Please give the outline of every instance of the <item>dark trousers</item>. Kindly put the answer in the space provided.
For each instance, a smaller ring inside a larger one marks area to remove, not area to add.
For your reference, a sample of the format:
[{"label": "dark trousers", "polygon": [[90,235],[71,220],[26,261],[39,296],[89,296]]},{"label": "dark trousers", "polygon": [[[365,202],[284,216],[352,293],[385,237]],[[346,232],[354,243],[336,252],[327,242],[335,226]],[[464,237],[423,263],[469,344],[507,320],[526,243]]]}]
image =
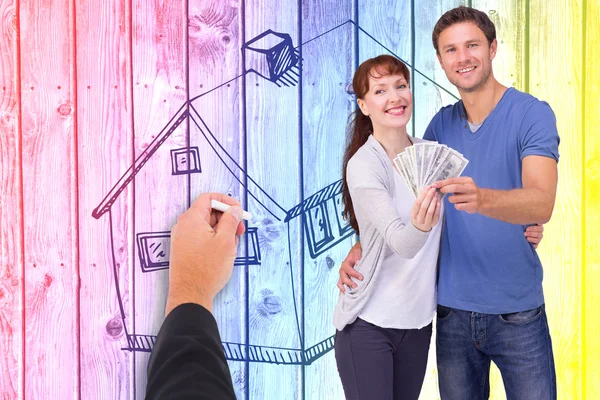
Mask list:
[{"label": "dark trousers", "polygon": [[381,328],[358,318],[355,322],[345,327],[343,331],[337,331],[335,339],[335,354],[338,370],[347,400],[417,400],[421,390],[426,370],[428,353],[432,331],[432,323],[421,329],[399,329]]}]

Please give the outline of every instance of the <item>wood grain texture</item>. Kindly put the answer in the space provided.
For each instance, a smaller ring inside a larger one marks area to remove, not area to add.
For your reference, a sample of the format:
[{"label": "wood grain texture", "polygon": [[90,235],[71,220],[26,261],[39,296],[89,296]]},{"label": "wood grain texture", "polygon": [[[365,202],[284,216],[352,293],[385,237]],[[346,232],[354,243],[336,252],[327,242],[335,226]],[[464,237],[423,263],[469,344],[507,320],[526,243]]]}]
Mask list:
[{"label": "wood grain texture", "polygon": [[[248,269],[249,344],[300,349],[303,316],[301,290],[302,286],[300,248],[300,226],[297,218],[289,223],[284,223],[285,213],[270,201],[264,208],[249,193],[247,206],[253,214],[253,225],[257,227],[262,257],[261,264]],[[283,209],[288,210],[301,202],[299,128],[299,100],[300,90],[298,86],[278,86],[254,73],[248,73],[245,80],[246,140],[246,150],[248,173]],[[294,0],[274,1],[246,0],[244,8],[244,37],[247,42],[268,30],[289,35],[294,48],[299,45],[300,35],[298,31],[298,2]],[[284,366],[264,363],[249,363],[248,389],[252,398],[271,399],[291,399],[302,398],[302,367],[291,365]],[[257,68],[258,59],[264,65],[264,59],[247,51],[245,55],[246,68]],[[264,48],[271,48],[278,39],[273,38],[263,45]]]},{"label": "wood grain texture", "polygon": [[22,277],[23,267],[22,190],[21,181],[20,104],[18,96],[18,41],[17,28],[19,24],[15,0],[1,0],[0,5],[0,84],[2,90],[0,94],[0,372],[0,398],[9,400],[23,398],[23,352],[24,348],[23,325],[23,284]]},{"label": "wood grain texture", "polygon": [[[165,2],[134,0],[133,5],[132,53],[134,117],[134,153],[136,157],[157,147],[152,141],[159,136],[165,127],[171,127],[170,118],[179,115],[188,98],[187,78],[186,27],[187,2],[183,0]],[[171,150],[183,148],[187,145],[187,121],[183,121],[158,148],[134,179],[135,202],[134,207],[134,233],[170,231],[180,214],[187,210],[189,190],[186,175],[172,175]],[[168,270],[142,272],[136,244],[136,257],[133,270],[134,280],[134,330],[137,335],[156,335],[163,321],[168,281]],[[142,399],[145,393],[147,364],[149,353],[135,352],[135,381],[134,398]]]},{"label": "wood grain texture", "polygon": [[[245,140],[241,117],[242,111],[243,78],[239,77],[243,72],[241,47],[243,43],[243,24],[241,4],[232,2],[209,2],[201,0],[189,0],[189,35],[188,39],[191,107],[198,112],[190,123],[190,146],[198,146],[202,172],[190,175],[192,201],[201,193],[209,191],[226,193],[243,202],[244,189],[241,183],[243,175],[233,164],[230,157],[241,165],[245,165],[245,155],[243,147]],[[246,343],[246,290],[245,277],[247,268],[256,268],[256,266],[235,266],[229,282],[215,299],[213,309],[220,331],[223,342]],[[237,399],[246,399],[246,374],[247,362],[233,361],[229,363]],[[238,254],[245,255],[245,241],[241,239]],[[196,124],[203,126],[199,116],[210,130],[200,130]],[[232,174],[227,167],[234,167]],[[223,163],[221,157],[229,162]],[[212,140],[207,141],[205,134]]]},{"label": "wood grain texture", "polygon": [[498,45],[498,50],[495,58],[493,62],[493,69],[494,75],[499,82],[508,87],[514,87],[520,90],[525,90],[526,79],[529,72],[526,68],[526,63],[527,51],[526,53],[527,15],[526,2],[520,1],[480,0],[471,0],[472,6],[486,13],[495,25]]},{"label": "wood grain texture", "polygon": [[25,316],[26,331],[25,368],[25,398],[79,398],[79,279],[77,231],[77,168],[75,110],[74,9],[74,1],[66,0],[21,2],[20,16],[21,86],[23,108],[22,113],[23,212],[24,222]]},{"label": "wood grain texture", "polygon": [[[412,39],[411,2],[399,2],[391,0],[380,1],[370,0],[358,0],[358,9],[357,18],[358,24],[363,31],[358,33],[359,63],[382,54],[388,54],[393,53],[410,66],[413,54]],[[410,122],[407,127],[408,134],[412,135],[413,126]]]},{"label": "wood grain texture", "polygon": [[[558,397],[562,399],[578,399],[581,395],[581,295],[582,231],[580,223],[582,212],[582,121],[581,117],[582,95],[582,30],[572,28],[582,26],[582,1],[542,1],[532,0],[530,4],[529,55],[530,93],[540,99],[548,102],[556,114],[558,130],[561,140],[560,146],[559,179],[556,202],[552,219],[545,227],[544,240],[539,249],[540,257],[544,266],[544,289],[549,323],[552,337],[558,385]],[[560,90],[557,90],[556,80],[560,76]]]},{"label": "wood grain texture", "polygon": [[[355,17],[352,2],[335,3],[311,0],[303,0],[302,5],[302,36],[303,40],[302,53],[304,66],[302,77],[302,146],[304,156],[302,162],[304,199],[310,196],[341,178],[341,169],[346,140],[346,127],[348,118],[355,107],[354,97],[346,93],[346,88],[351,83],[354,71],[356,46],[355,39],[356,26],[348,22]],[[333,323],[333,311],[339,294],[336,284],[339,276],[338,268],[351,246],[350,238],[312,259],[307,243],[308,238],[305,234],[304,267],[304,298],[306,347],[312,346],[335,334]],[[305,368],[305,399],[340,399],[344,397],[333,350]],[[334,235],[339,231],[333,199],[325,203],[329,217],[329,228]],[[303,218],[314,222],[323,221],[322,209],[318,206],[310,210]],[[339,219],[344,222],[340,212]],[[325,35],[313,40],[328,31]]]},{"label": "wood grain texture", "polygon": [[437,20],[447,11],[455,7],[466,4],[465,0],[428,0],[415,2],[414,21],[415,47],[413,75],[413,117],[415,125],[415,136],[422,137],[433,116],[444,106],[455,103],[459,98],[458,90],[448,81],[444,72],[441,68],[432,43],[432,33]]},{"label": "wood grain texture", "polygon": [[[120,0],[91,0],[77,6],[77,85],[79,204],[79,225],[81,280],[80,330],[81,352],[81,398],[86,399],[128,399],[132,396],[133,354],[122,349],[127,343],[123,314],[129,322],[133,315],[129,287],[132,275],[134,235],[132,221],[132,187],[127,188],[113,205],[111,211],[98,219],[92,218],[92,212],[133,162],[132,143],[133,135],[132,126],[130,36],[129,2]],[[123,309],[115,286],[118,281],[123,301]],[[113,265],[113,245],[115,260],[119,267]]]},{"label": "wood grain texture", "polygon": [[597,286],[600,281],[600,247],[598,239],[600,232],[600,138],[598,134],[600,128],[600,100],[598,96],[600,92],[600,77],[598,73],[600,69],[600,5],[597,1],[587,0],[585,12],[584,29],[585,40],[583,70],[586,78],[583,83],[584,97],[584,105],[582,117],[584,133],[583,144],[584,165],[583,176],[584,182],[583,202],[584,210],[582,225],[584,238],[583,249],[584,256],[582,285],[583,307],[583,333],[584,337],[582,349],[583,359],[582,382],[582,398],[593,399],[600,393],[600,340],[600,319],[597,312],[600,296]]}]

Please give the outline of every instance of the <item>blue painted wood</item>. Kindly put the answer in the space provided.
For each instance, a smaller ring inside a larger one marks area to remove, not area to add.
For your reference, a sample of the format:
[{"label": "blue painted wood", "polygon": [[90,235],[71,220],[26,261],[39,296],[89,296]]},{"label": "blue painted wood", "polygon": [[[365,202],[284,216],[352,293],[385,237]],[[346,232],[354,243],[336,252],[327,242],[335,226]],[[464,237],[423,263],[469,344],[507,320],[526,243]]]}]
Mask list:
[{"label": "blue painted wood", "polygon": [[[346,125],[350,114],[354,109],[354,98],[345,92],[354,72],[356,47],[355,38],[356,27],[352,20],[354,16],[354,3],[350,1],[343,2],[302,0],[302,51],[303,63],[302,86],[302,166],[304,206],[299,212],[304,225],[304,305],[304,329],[307,348],[335,334],[332,319],[333,311],[338,296],[337,283],[339,266],[351,246],[351,230],[341,216],[340,183],[331,184],[341,179],[341,165],[346,138]],[[305,368],[305,399],[340,399],[344,397],[336,365],[333,351],[329,351],[315,362]]]},{"label": "blue painted wood", "polygon": [[[412,47],[411,5],[410,1],[376,0],[358,0],[358,20],[359,32],[358,36],[359,46],[359,62],[383,54],[394,54],[410,66],[413,52]],[[409,134],[412,134],[412,123],[407,128]]]},{"label": "blue painted wood", "polygon": [[[243,19],[241,6],[228,2],[188,0],[188,36],[190,111],[190,146],[198,146],[202,173],[190,175],[190,189],[192,202],[199,194],[207,191],[226,193],[243,202],[244,194],[240,169],[234,165],[233,160],[243,167],[246,161],[242,145],[245,140],[242,122],[243,109],[242,48],[243,40]],[[246,344],[246,283],[245,278],[247,269],[261,267],[241,262],[246,253],[245,240],[241,239],[238,253],[239,265],[235,266],[230,281],[215,299],[213,309],[219,328],[222,340],[229,343]],[[247,361],[228,361],[237,398],[245,399]]]},{"label": "blue painted wood", "polygon": [[[161,7],[144,1],[134,0],[132,6],[134,11],[132,35],[134,123],[134,157],[142,156],[137,165],[141,168],[132,181],[135,195],[134,214],[134,230],[136,234],[169,231],[175,223],[178,216],[187,209],[189,192],[185,175],[172,176],[171,150],[185,148],[187,143],[187,122],[184,105],[188,97],[185,47],[186,1],[167,2]],[[129,332],[140,336],[136,342],[132,336],[128,344],[132,348],[139,349],[143,343],[150,343],[143,335],[156,335],[164,318],[168,279],[168,269],[143,273],[140,259],[136,259],[133,268],[134,283],[132,287],[133,297],[124,300],[134,302],[134,313]],[[135,375],[134,398],[141,399],[145,397],[146,369],[149,352],[135,351]],[[168,259],[168,252],[165,246],[162,251],[155,253],[155,262]],[[135,248],[135,255],[139,254],[140,248]],[[154,246],[161,246],[161,242],[156,242]]]},{"label": "blue painted wood", "polygon": [[432,33],[436,22],[443,13],[459,5],[467,5],[465,0],[427,0],[425,1],[415,1],[415,43],[413,93],[414,102],[413,115],[415,126],[415,136],[422,137],[432,117],[442,106],[456,102],[458,98],[458,91],[447,79],[438,62],[432,42]]},{"label": "blue painted wood", "polygon": [[249,363],[248,387],[249,399],[293,399],[302,397],[302,368],[296,365],[303,355],[301,293],[302,281],[300,259],[300,225],[297,219],[285,223],[286,212],[301,202],[299,122],[299,87],[296,83],[299,74],[298,61],[295,49],[299,42],[298,21],[298,2],[294,0],[247,0],[244,4],[244,44],[242,54],[245,71],[244,101],[246,142],[247,200],[248,209],[254,216],[252,226],[257,227],[262,258],[260,267],[248,268],[248,343],[253,346],[250,350],[253,358],[265,361]]}]

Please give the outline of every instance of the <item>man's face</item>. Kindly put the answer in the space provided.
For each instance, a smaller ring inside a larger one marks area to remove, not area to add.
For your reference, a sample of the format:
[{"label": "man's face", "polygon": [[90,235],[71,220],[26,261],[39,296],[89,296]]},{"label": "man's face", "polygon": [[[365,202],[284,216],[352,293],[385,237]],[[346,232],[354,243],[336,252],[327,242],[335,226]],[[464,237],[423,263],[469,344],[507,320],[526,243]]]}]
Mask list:
[{"label": "man's face", "polygon": [[473,22],[464,22],[455,24],[445,29],[440,35],[438,41],[438,59],[450,82],[463,92],[474,92],[481,88],[488,80],[492,72],[492,67],[491,63],[496,54],[497,44],[495,39],[490,46],[483,32]]}]

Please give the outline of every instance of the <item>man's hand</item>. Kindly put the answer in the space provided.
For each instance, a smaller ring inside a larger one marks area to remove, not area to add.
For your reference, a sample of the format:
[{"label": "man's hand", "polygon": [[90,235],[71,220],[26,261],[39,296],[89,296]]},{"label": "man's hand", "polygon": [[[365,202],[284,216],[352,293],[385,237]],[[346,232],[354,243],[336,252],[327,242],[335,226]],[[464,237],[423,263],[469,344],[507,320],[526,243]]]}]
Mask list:
[{"label": "man's hand", "polygon": [[345,292],[344,284],[352,288],[356,288],[358,286],[352,281],[351,277],[355,278],[362,281],[363,277],[359,272],[355,270],[355,267],[359,261],[362,256],[362,247],[358,241],[351,249],[347,256],[342,263],[340,267],[339,273],[340,277],[338,281],[337,286],[342,293],[346,293]]},{"label": "man's hand", "polygon": [[535,225],[531,225],[526,228],[524,234],[528,242],[532,243],[533,246],[536,250],[543,237],[544,228],[543,224],[537,224]]},{"label": "man's hand", "polygon": [[[226,195],[217,193],[207,193],[200,196],[185,213],[180,216],[176,224],[171,231],[170,263],[169,276],[169,292],[167,300],[166,315],[178,305],[186,303],[196,303],[201,305],[212,312],[212,302],[217,293],[223,288],[230,278],[237,252],[238,236],[244,233],[245,228],[241,220],[242,210],[239,206],[239,202]],[[212,198],[232,206],[227,212],[223,213],[212,210],[211,205]]]},{"label": "man's hand", "polygon": [[479,212],[483,194],[481,190],[477,186],[471,177],[462,177],[451,178],[436,182],[431,185],[434,188],[439,189],[442,194],[450,193],[454,194],[448,197],[448,201],[454,204],[457,210],[465,211],[471,214]]}]

